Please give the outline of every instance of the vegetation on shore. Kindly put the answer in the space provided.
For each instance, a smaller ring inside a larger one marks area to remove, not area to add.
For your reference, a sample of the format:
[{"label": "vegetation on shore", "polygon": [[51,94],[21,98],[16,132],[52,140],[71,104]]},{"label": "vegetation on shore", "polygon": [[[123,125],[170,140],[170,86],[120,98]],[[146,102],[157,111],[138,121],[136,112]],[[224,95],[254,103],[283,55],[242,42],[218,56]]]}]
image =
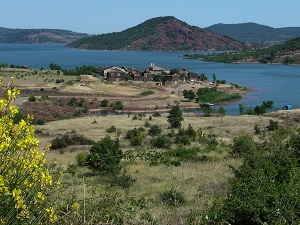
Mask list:
[{"label": "vegetation on shore", "polygon": [[[234,224],[247,223],[264,223],[278,224],[282,221],[299,222],[299,212],[300,206],[297,195],[299,186],[299,170],[299,150],[298,142],[300,135],[297,127],[291,127],[300,120],[297,114],[289,116],[289,127],[284,121],[284,117],[275,115],[246,116],[231,118],[214,118],[204,117],[200,118],[186,116],[180,113],[178,103],[171,107],[168,115],[158,117],[142,115],[137,117],[131,115],[118,117],[118,119],[106,117],[89,117],[49,123],[37,126],[35,133],[43,146],[53,143],[53,148],[46,156],[53,179],[59,176],[61,188],[44,195],[34,188],[35,194],[26,196],[26,200],[39,201],[47,201],[45,205],[37,206],[30,204],[18,211],[19,204],[22,204],[23,192],[13,192],[14,203],[1,201],[0,213],[4,216],[7,209],[10,216],[14,212],[20,216],[13,216],[13,220],[27,221],[46,224],[50,223],[63,224],[96,224],[100,223],[131,224],[143,223],[148,224],[201,224],[230,223]],[[0,131],[13,138],[18,128],[30,129],[29,133],[21,133],[23,138],[31,143],[33,127],[29,124],[23,128],[24,120],[22,119],[11,128]],[[17,107],[9,107],[9,111],[4,103],[0,117],[3,124],[12,124]],[[18,154],[30,155],[33,151],[28,144],[28,151],[21,153],[12,138],[7,140],[12,141],[1,147],[10,149],[10,154],[16,151],[19,160]],[[5,176],[1,173],[1,190],[11,190],[12,186],[7,181],[15,176]],[[27,176],[20,172],[23,167],[5,167],[5,172],[14,171],[21,176]],[[272,108],[273,102],[268,100],[261,105],[266,111]],[[250,125],[245,128],[236,125],[239,120],[245,122],[247,117]],[[47,217],[41,217],[35,212],[37,208],[39,212],[45,210]],[[33,180],[30,187],[39,187],[40,182]],[[58,162],[54,166],[48,162],[54,157]],[[9,120],[5,115],[10,112],[13,113]],[[250,132],[244,135],[241,130]],[[3,195],[7,198],[11,195]],[[52,208],[47,207],[51,204]]]},{"label": "vegetation on shore", "polygon": [[300,38],[296,38],[286,42],[282,44],[272,46],[267,48],[259,49],[251,49],[243,51],[231,52],[227,52],[215,54],[203,55],[199,54],[189,55],[185,55],[182,57],[189,59],[199,59],[205,61],[209,61],[221,63],[236,63],[243,62],[248,63],[246,62],[252,63],[256,62],[263,63],[269,63],[292,64],[300,64]]}]

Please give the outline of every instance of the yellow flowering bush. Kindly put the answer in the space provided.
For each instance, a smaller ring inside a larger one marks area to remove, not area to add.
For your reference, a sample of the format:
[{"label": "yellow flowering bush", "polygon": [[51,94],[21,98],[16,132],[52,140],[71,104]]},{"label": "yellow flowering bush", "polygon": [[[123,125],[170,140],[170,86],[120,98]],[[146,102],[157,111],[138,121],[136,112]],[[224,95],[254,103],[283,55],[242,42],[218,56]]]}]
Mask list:
[{"label": "yellow flowering bush", "polygon": [[[51,195],[56,188],[57,181],[51,176],[50,172],[45,163],[44,152],[38,152],[38,140],[35,136],[34,126],[32,124],[33,117],[29,115],[26,119],[14,124],[14,118],[18,112],[18,107],[13,104],[19,92],[18,88],[13,87],[13,80],[6,90],[4,96],[0,96],[0,224],[44,224],[53,223],[57,220],[57,216],[55,212],[55,206],[52,200]],[[0,76],[0,86],[2,83]]]}]

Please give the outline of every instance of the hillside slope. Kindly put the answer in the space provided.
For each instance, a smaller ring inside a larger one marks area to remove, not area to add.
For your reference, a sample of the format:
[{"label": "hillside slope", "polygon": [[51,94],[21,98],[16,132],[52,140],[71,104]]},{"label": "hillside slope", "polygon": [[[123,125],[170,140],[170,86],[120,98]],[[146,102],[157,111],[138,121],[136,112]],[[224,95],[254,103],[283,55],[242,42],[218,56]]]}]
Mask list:
[{"label": "hillside slope", "polygon": [[205,28],[207,30],[218,34],[227,36],[231,37],[236,40],[247,43],[261,43],[261,42],[273,44],[274,43],[281,43],[288,40],[298,37],[300,37],[300,27],[273,28],[273,27],[262,25],[255,23],[251,23],[229,24],[225,24],[219,23],[221,24],[216,24],[209,27]]},{"label": "hillside slope", "polygon": [[84,37],[88,37],[88,34],[82,33],[77,33],[72,31],[56,29],[13,29],[0,27],[0,43],[40,43],[38,44],[45,43],[69,43]]},{"label": "hillside slope", "polygon": [[128,50],[137,51],[141,50],[148,51],[195,51],[204,50],[227,49],[238,49],[244,47],[243,44],[199,28],[195,26],[191,26],[173,17],[169,16],[167,17],[159,17],[150,19],[134,27],[125,30],[121,32],[117,32],[106,34],[97,35],[81,39],[68,45],[67,47],[88,49],[109,50]]},{"label": "hillside slope", "polygon": [[226,52],[218,54],[201,55],[199,54],[189,55],[185,55],[184,58],[196,59],[200,59],[206,61],[220,62],[231,63],[258,63],[256,62],[265,63],[288,64],[300,64],[300,37],[292,39],[282,44],[274,45],[270,47],[262,49],[252,49],[243,51],[233,52]]}]

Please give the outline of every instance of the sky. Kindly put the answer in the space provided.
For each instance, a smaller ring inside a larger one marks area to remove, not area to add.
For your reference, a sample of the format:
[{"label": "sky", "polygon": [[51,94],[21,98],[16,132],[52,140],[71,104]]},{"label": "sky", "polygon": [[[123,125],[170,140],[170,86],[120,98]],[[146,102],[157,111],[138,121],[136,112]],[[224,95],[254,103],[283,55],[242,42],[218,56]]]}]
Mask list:
[{"label": "sky", "polygon": [[230,24],[252,22],[277,28],[282,27],[300,27],[300,0],[25,0],[0,0],[0,27],[11,28],[35,28],[62,29],[91,34],[100,34],[114,32],[119,32],[131,27],[135,26],[151,18],[162,16],[173,16],[191,25],[203,28],[219,23]]}]

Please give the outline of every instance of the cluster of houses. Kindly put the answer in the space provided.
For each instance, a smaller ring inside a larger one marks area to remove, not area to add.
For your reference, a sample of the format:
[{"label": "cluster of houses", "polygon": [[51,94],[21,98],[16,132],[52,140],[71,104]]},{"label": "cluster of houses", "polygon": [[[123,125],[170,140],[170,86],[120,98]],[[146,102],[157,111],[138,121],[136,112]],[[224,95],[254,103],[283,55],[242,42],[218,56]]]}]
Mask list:
[{"label": "cluster of houses", "polygon": [[[175,73],[171,70],[154,65],[154,63],[151,63],[150,66],[143,71],[141,71],[135,68],[128,69],[124,67],[120,67],[112,66],[98,71],[98,74],[103,77],[103,79],[110,81],[121,81],[129,79],[136,81],[156,81],[158,85],[178,84],[180,79],[180,75],[184,75],[183,82],[185,82],[186,77],[190,81],[199,81],[199,76],[197,73],[191,72],[185,69],[178,69],[179,74]],[[157,79],[159,76],[160,80]]]}]

